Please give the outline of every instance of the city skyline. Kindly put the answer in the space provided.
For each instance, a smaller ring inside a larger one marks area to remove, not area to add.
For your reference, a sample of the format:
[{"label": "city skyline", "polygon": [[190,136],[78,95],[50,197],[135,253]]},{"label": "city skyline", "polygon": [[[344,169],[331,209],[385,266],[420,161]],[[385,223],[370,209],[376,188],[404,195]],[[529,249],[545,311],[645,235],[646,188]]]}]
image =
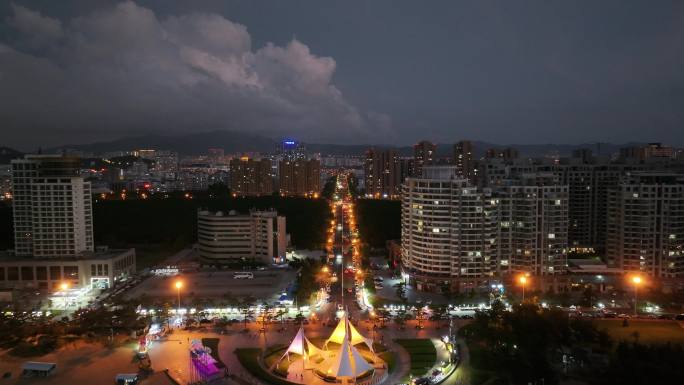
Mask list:
[{"label": "city skyline", "polygon": [[310,2],[287,4],[201,1],[192,3],[144,1],[109,4],[75,1],[64,3],[18,1],[0,6],[0,72],[14,75],[1,77],[0,99],[6,107],[5,126],[13,132],[5,144],[23,149],[95,142],[152,133],[179,134],[226,129],[278,137],[293,135],[308,143],[383,144],[408,145],[427,137],[442,143],[466,138],[504,144],[662,141],[675,146],[684,144],[681,88],[684,83],[680,69],[684,56],[678,42],[682,34],[684,6],[675,2],[624,6],[622,2],[555,4],[525,3],[519,5],[439,2],[428,8],[409,2],[374,2],[360,7],[335,3],[327,6]]},{"label": "city skyline", "polygon": [[454,0],[292,1],[254,0],[11,0],[0,3],[0,273],[0,383],[9,384],[224,385],[484,385],[628,385],[684,383],[684,135],[684,2]]}]

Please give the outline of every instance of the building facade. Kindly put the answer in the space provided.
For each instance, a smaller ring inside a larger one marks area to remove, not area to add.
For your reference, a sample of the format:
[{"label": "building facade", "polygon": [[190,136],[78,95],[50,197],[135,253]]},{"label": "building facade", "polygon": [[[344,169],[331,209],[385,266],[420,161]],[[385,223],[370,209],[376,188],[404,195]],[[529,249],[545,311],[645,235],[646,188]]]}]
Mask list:
[{"label": "building facade", "polygon": [[12,256],[1,256],[0,261],[0,287],[23,289],[34,289],[42,291],[57,291],[64,282],[70,287],[91,288],[105,289],[113,286],[118,282],[131,276],[136,270],[136,256],[134,248],[125,250],[100,250],[94,253],[85,253],[78,256],[51,258],[20,258]]},{"label": "building facade", "polygon": [[283,159],[278,162],[279,170],[279,194],[287,196],[302,196],[317,197],[320,192],[321,185],[320,166],[320,161],[315,159],[294,159],[296,160]]},{"label": "building facade", "polygon": [[77,255],[84,252],[94,251],[91,187],[78,173],[80,163],[78,158],[49,155],[27,155],[22,159],[12,160],[12,181],[14,192],[14,201],[13,205],[15,238],[15,252],[16,256],[51,258]]},{"label": "building facade", "polygon": [[422,141],[414,145],[414,151],[413,166],[408,174],[409,176],[416,177],[421,177],[422,173],[423,167],[433,165],[435,162],[436,149],[436,145],[428,141]]},{"label": "building facade", "polygon": [[632,175],[610,191],[608,207],[608,228],[606,246],[608,261],[620,267],[627,273],[643,273],[654,277],[679,279],[684,278],[684,175],[657,173],[637,173]]},{"label": "building facade", "polygon": [[390,149],[383,150],[369,149],[366,153],[364,167],[366,195],[370,197],[379,198],[398,198],[401,190],[402,176],[402,171],[401,160],[396,150]]},{"label": "building facade", "polygon": [[498,188],[495,193],[497,200],[497,214],[499,226],[498,243],[498,275],[529,273],[538,276],[562,274],[567,270],[568,236],[568,186],[529,180],[521,180],[512,185]]},{"label": "building facade", "polygon": [[230,187],[233,194],[239,196],[252,196],[271,195],[274,191],[273,184],[272,161],[266,158],[256,159],[245,157],[230,159],[229,165],[230,179]]},{"label": "building facade", "polygon": [[437,291],[453,290],[457,291],[474,290],[487,286],[493,275],[492,265],[496,265],[497,241],[496,203],[491,194],[491,190],[479,190],[460,177],[456,167],[434,167],[423,168],[423,178],[408,178],[403,186],[402,199],[402,237],[401,242],[403,267],[418,290]]},{"label": "building facade", "polygon": [[248,261],[254,261],[268,264],[283,261],[286,255],[287,239],[285,217],[277,215],[276,211],[253,211],[245,215],[240,215],[233,211],[226,213],[220,212],[198,211],[198,235],[199,253],[201,262],[207,264],[227,264]]},{"label": "building facade", "polygon": [[458,176],[474,184],[476,180],[476,170],[474,158],[474,147],[470,141],[460,141],[454,145],[453,158],[453,163],[457,169]]}]

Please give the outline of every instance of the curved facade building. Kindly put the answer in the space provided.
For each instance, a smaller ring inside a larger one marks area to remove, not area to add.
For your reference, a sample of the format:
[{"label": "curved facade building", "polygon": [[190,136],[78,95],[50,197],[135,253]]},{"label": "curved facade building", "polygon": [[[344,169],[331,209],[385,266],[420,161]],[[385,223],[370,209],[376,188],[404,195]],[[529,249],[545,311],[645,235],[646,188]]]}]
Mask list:
[{"label": "curved facade building", "polygon": [[204,263],[216,264],[233,263],[243,261],[257,261],[265,263],[271,263],[285,256],[287,241],[285,225],[285,217],[277,215],[276,211],[253,211],[246,215],[240,215],[233,211],[226,213],[220,212],[199,211],[198,216],[198,239],[200,260]]},{"label": "curved facade building", "polygon": [[482,190],[469,186],[466,180],[459,178],[455,167],[425,167],[422,178],[408,178],[403,186],[402,197],[402,263],[412,282],[418,290],[435,291],[447,289],[462,291],[487,286],[496,262],[497,240],[496,201],[488,189]]}]

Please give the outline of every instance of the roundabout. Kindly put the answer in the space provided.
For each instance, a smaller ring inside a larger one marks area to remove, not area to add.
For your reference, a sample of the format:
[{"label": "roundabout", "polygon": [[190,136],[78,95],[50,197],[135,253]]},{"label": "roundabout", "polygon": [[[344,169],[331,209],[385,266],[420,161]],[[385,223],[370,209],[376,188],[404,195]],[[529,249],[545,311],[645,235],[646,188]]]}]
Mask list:
[{"label": "roundabout", "polygon": [[325,383],[357,384],[372,385],[382,383],[387,377],[387,365],[374,351],[372,340],[361,335],[358,331],[349,321],[345,314],[330,336],[321,347],[317,346],[308,339],[301,327],[287,348],[271,353],[271,355],[279,355],[276,360],[263,358],[267,361],[273,361],[266,369],[275,376],[285,379],[289,382],[302,384]]}]

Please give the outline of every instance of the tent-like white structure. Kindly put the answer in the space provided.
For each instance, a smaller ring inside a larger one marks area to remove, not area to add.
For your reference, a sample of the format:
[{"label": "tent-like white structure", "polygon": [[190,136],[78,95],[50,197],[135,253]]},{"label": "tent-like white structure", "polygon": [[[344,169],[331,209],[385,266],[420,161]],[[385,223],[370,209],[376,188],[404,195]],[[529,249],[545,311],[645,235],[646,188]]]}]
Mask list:
[{"label": "tent-like white structure", "polygon": [[323,351],[310,342],[305,336],[303,327],[300,328],[289,346],[286,350],[281,358],[274,363],[272,369],[285,358],[287,358],[289,362],[289,354],[293,353],[297,354],[301,356],[304,362],[307,362],[309,358],[318,354],[322,355]]},{"label": "tent-like white structure", "polygon": [[330,359],[331,365],[327,371],[327,376],[333,376],[337,378],[356,378],[360,376],[373,368],[361,355],[356,348],[352,345],[348,339],[344,338],[339,351]]},{"label": "tent-like white structure", "polygon": [[327,347],[328,343],[333,342],[338,344],[342,344],[344,340],[349,339],[352,346],[362,343],[365,344],[373,353],[373,342],[371,338],[367,338],[362,335],[358,331],[349,321],[345,313],[342,318],[329,338],[325,341],[325,347]]}]

